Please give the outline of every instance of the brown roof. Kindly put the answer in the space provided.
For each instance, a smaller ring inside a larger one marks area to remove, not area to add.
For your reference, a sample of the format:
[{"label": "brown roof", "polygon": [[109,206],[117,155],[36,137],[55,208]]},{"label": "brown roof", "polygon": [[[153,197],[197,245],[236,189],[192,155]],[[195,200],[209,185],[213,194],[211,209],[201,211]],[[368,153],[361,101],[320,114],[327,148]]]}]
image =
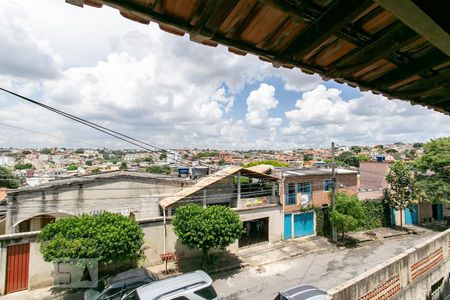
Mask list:
[{"label": "brown roof", "polygon": [[194,185],[186,188],[160,201],[159,203],[162,208],[165,208],[201,190],[206,187],[238,172],[241,172],[242,176],[247,176],[255,178],[262,178],[266,180],[276,181],[278,179],[272,176],[267,175],[262,173],[255,172],[248,169],[243,168],[239,166],[232,166],[220,170],[200,180]]},{"label": "brown roof", "polygon": [[230,52],[240,55],[253,54],[277,67],[298,68],[307,73],[318,73],[325,78],[332,78],[339,82],[344,82],[394,98],[406,100],[450,114],[450,43],[447,1],[344,0],[340,1],[318,0],[299,1],[285,0],[229,0],[223,1],[189,0],[183,1],[165,0],[65,0],[70,3],[81,6],[85,4],[100,7],[104,4],[118,9],[121,15],[134,21],[147,24],[151,21],[157,22],[162,30],[178,35],[190,34],[191,40],[214,47],[220,44],[227,46]]}]

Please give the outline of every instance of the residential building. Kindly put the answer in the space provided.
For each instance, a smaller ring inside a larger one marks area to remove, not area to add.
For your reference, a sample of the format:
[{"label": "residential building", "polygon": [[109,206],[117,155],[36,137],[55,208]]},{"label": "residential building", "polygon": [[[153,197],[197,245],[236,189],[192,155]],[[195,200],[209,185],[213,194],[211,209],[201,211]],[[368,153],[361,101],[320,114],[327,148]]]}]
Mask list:
[{"label": "residential building", "polygon": [[[225,168],[199,180],[195,185],[186,188],[160,201],[160,205],[165,214],[169,218],[176,213],[177,208],[188,203],[196,203],[203,206],[216,205],[224,205],[230,207],[239,214],[241,219],[244,223],[244,227],[246,232],[241,239],[231,246],[232,249],[262,242],[275,242],[281,240],[282,232],[282,215],[278,192],[278,178],[237,166],[235,166]],[[168,249],[174,249],[176,240],[166,241]]]},{"label": "residential building", "polygon": [[[315,214],[312,208],[326,206],[330,205],[330,194],[332,186],[332,173],[331,169],[321,168],[274,168],[271,174],[280,179],[279,191],[280,199],[283,207],[284,221],[284,225],[283,238],[286,240],[315,234]],[[357,172],[352,170],[340,169],[336,169],[336,181],[337,191],[343,191],[355,195],[357,192]]]},{"label": "residential building", "polygon": [[7,198],[6,233],[25,232],[39,230],[48,223],[58,218],[84,213],[95,213],[101,211],[107,211],[119,213],[127,212],[137,219],[142,219],[161,216],[159,201],[164,198],[192,183],[192,182],[165,175],[127,172],[112,172],[95,175],[78,177],[60,180],[56,180],[34,187],[27,187],[9,191]]}]

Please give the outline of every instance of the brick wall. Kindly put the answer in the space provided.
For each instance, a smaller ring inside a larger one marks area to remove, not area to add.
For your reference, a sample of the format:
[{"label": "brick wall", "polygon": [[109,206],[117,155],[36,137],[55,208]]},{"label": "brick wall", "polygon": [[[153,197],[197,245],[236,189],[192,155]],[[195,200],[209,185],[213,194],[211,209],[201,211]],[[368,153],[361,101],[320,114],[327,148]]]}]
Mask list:
[{"label": "brick wall", "polygon": [[[330,191],[324,191],[324,187],[323,185],[325,179],[331,179],[331,175],[309,175],[307,176],[293,176],[285,178],[284,183],[284,189],[279,191],[281,192],[287,193],[287,187],[289,183],[299,183],[310,182],[312,185],[313,194],[312,197],[314,206],[320,207],[326,204],[330,205]],[[357,177],[355,172],[351,174],[337,174],[336,179],[338,186],[343,186],[338,188],[338,191],[346,192],[353,195],[357,195]]]},{"label": "brick wall", "polygon": [[386,188],[387,187],[387,183],[385,179],[385,176],[388,170],[389,163],[383,162],[376,162],[371,161],[367,162],[360,162],[359,173],[360,171],[360,189],[370,189],[374,190]]}]

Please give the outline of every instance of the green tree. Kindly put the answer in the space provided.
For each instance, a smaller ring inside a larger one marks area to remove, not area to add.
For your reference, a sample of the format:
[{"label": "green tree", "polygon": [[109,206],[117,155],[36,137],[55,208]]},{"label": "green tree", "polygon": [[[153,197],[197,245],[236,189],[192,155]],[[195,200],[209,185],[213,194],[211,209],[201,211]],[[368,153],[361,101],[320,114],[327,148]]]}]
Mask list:
[{"label": "green tree", "polygon": [[78,149],[76,149],[75,153],[78,154],[83,154],[84,153],[84,149],[80,148]]},{"label": "green tree", "polygon": [[121,170],[127,170],[128,168],[128,167],[126,162],[122,162],[119,168]]},{"label": "green tree", "polygon": [[351,146],[351,151],[356,154],[360,153],[362,151],[361,147],[357,146]]},{"label": "green tree", "polygon": [[450,137],[446,137],[432,140],[424,145],[424,154],[415,160],[414,165],[415,169],[424,173],[431,170],[431,174],[418,174],[416,181],[416,186],[420,199],[433,203],[449,203],[450,195]]},{"label": "green tree", "polygon": [[84,163],[88,166],[92,166],[93,164],[92,160],[88,160]]},{"label": "green tree", "polygon": [[218,163],[221,167],[222,166],[226,164],[225,160],[222,158],[221,158]]},{"label": "green tree", "polygon": [[336,204],[335,209],[331,212],[330,217],[331,224],[337,229],[338,233],[342,233],[342,240],[346,232],[358,229],[358,228],[365,218],[364,209],[362,202],[358,199],[356,195],[349,195],[345,193],[336,193]]},{"label": "green tree", "polygon": [[159,160],[166,160],[167,158],[167,151],[163,150],[159,157]]},{"label": "green tree", "polygon": [[304,154],[303,156],[303,160],[305,161],[309,161],[313,160],[313,155],[311,154]]},{"label": "green tree", "polygon": [[171,172],[170,167],[166,166],[167,165],[161,166],[156,165],[148,167],[147,166],[146,171],[147,173],[160,174],[164,174],[168,175]]},{"label": "green tree", "polygon": [[263,161],[253,162],[247,163],[242,166],[245,168],[247,168],[255,166],[264,164],[269,165],[276,167],[287,167],[290,165],[284,162],[273,160],[261,160]]},{"label": "green tree", "polygon": [[9,169],[0,166],[0,187],[5,188],[14,189],[18,188],[20,183],[19,181],[12,173]]},{"label": "green tree", "polygon": [[14,166],[14,169],[18,170],[33,169],[34,167],[31,163],[27,163],[23,164],[19,163]]},{"label": "green tree", "polygon": [[49,224],[44,227],[39,235],[40,249],[45,261],[49,262],[55,259],[76,258],[97,258],[100,263],[107,263],[125,261],[135,261],[141,256],[140,249],[144,242],[142,229],[136,221],[122,215],[105,212],[97,215],[92,215],[84,214],[77,216],[59,219],[55,222]]},{"label": "green tree", "polygon": [[99,167],[95,167],[91,170],[91,174],[99,174],[100,172],[101,171]]},{"label": "green tree", "polygon": [[397,161],[389,167],[389,170],[385,177],[386,180],[389,185],[385,192],[385,198],[389,205],[400,211],[400,226],[402,226],[403,220],[403,210],[410,205],[409,204],[413,202],[415,198],[414,191],[414,179],[411,171],[409,167],[405,162],[401,161]]},{"label": "green tree", "polygon": [[243,230],[243,225],[239,218],[238,214],[227,207],[219,205],[205,207],[195,204],[188,204],[177,209],[172,222],[176,234],[182,243],[191,248],[199,249],[202,254],[205,267],[209,259],[209,251],[214,248],[224,249],[241,237]]},{"label": "green tree", "polygon": [[384,151],[389,154],[393,154],[399,152],[395,149],[391,148],[387,149]]},{"label": "green tree", "polygon": [[22,153],[24,155],[32,154],[31,153],[31,151],[27,150],[23,150]]},{"label": "green tree", "polygon": [[147,157],[142,160],[149,163],[153,163],[154,162],[152,157]]},{"label": "green tree", "polygon": [[67,172],[68,171],[73,171],[78,169],[79,167],[79,166],[75,164],[72,164],[66,167]]},{"label": "green tree", "polygon": [[422,148],[423,147],[423,143],[414,143],[413,146],[415,148]]},{"label": "green tree", "polygon": [[48,148],[44,148],[39,152],[42,154],[47,154],[47,155],[51,154],[51,150]]}]

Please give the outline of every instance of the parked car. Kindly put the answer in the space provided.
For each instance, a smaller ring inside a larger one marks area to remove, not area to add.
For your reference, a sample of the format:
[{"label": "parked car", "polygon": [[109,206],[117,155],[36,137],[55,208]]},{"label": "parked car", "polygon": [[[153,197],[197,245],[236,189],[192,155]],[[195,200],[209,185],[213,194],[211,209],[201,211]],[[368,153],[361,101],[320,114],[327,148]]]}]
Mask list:
[{"label": "parked car", "polygon": [[157,280],[158,280],[158,277],[144,268],[139,268],[137,269],[133,269],[123,272],[111,277],[106,278],[105,280],[101,281],[96,289],[92,289],[85,291],[84,296],[84,300],[111,300],[120,299],[124,295],[133,290],[141,286]]},{"label": "parked car", "polygon": [[311,285],[302,285],[296,287],[290,288],[279,292],[278,296],[274,299],[279,300],[327,300],[331,299],[327,292],[315,287]]},{"label": "parked car", "polygon": [[212,285],[213,281],[209,275],[202,271],[195,271],[150,283],[140,287],[126,295],[121,300],[176,300],[214,300],[218,299],[217,294]]}]

